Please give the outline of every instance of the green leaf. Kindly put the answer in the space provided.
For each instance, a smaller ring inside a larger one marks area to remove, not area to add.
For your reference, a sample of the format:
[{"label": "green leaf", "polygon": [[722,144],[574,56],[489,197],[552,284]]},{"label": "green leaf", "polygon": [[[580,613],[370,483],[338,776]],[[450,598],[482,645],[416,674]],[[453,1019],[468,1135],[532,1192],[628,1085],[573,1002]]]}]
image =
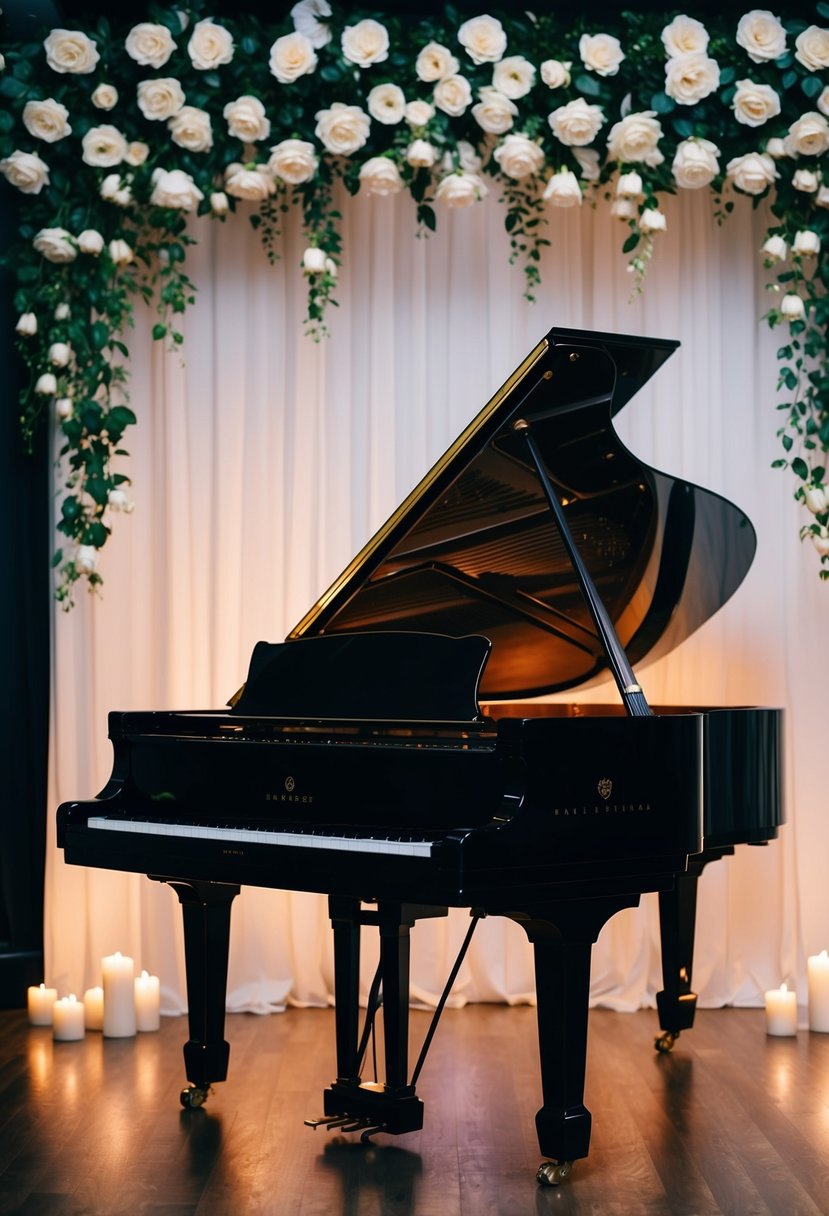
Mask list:
[{"label": "green leaf", "polygon": [[586,96],[593,97],[600,97],[602,94],[602,85],[598,79],[583,72],[575,79],[574,84],[575,88],[581,93]]},{"label": "green leaf", "polygon": [[798,79],[798,73],[792,69],[784,73],[781,81],[783,88],[787,90],[793,87],[796,83]]},{"label": "green leaf", "polygon": [[816,7],[818,14],[829,21],[829,3],[826,3],[825,0],[818,0]]},{"label": "green leaf", "polygon": [[153,326],[152,335],[153,340],[159,340],[164,338],[167,333],[167,328],[166,324],[161,323],[157,323]]},{"label": "green leaf", "polygon": [[19,98],[25,95],[29,91],[26,84],[16,79],[14,76],[6,74],[0,81],[0,95],[12,98]]},{"label": "green leaf", "polygon": [[676,105],[675,101],[667,95],[664,91],[660,91],[653,94],[650,101],[650,108],[661,114],[666,114],[671,112],[675,109]]},{"label": "green leaf", "polygon": [[781,437],[781,442],[783,447],[786,452],[790,451],[792,447],[794,442],[792,437],[786,434]]},{"label": "green leaf", "polygon": [[816,73],[804,78],[801,82],[801,86],[802,92],[810,99],[814,99],[823,92],[824,85],[822,80]]},{"label": "green leaf", "polygon": [[417,210],[417,216],[418,222],[423,224],[427,228],[432,231],[436,231],[437,223],[435,211],[432,207],[426,204],[421,204]]},{"label": "green leaf", "polygon": [[640,235],[634,232],[626,239],[622,247],[622,252],[626,254],[635,249],[638,244],[640,239]]},{"label": "green leaf", "polygon": [[795,457],[791,464],[793,472],[804,481],[809,480],[809,469],[805,462],[799,457]]},{"label": "green leaf", "polygon": [[674,129],[679,136],[684,139],[690,138],[694,133],[694,124],[687,118],[675,118],[672,123]]},{"label": "green leaf", "polygon": [[91,343],[94,349],[100,351],[105,347],[110,335],[110,328],[104,321],[96,320],[90,328],[90,337]]}]

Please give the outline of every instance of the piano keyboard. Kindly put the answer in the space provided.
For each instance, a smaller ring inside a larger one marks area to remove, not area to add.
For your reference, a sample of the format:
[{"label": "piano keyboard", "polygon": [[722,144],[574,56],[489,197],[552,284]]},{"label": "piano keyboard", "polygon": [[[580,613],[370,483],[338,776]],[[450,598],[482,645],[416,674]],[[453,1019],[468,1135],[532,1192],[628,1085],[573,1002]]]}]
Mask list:
[{"label": "piano keyboard", "polygon": [[398,839],[383,837],[338,836],[315,832],[286,831],[159,821],[96,816],[88,819],[88,828],[119,832],[148,834],[179,838],[193,838],[292,847],[327,849],[358,853],[371,853],[412,857],[431,857],[434,841],[414,838]]}]

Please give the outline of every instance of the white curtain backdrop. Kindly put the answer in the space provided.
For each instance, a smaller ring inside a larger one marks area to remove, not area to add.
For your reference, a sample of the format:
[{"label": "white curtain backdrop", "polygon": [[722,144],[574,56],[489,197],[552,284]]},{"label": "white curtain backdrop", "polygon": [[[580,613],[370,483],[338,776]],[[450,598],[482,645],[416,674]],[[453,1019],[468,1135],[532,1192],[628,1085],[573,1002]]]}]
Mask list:
[{"label": "white curtain backdrop", "polygon": [[[502,210],[493,196],[468,212],[440,214],[438,234],[418,240],[409,199],[343,199],[345,256],[328,340],[316,344],[303,336],[304,284],[298,267],[305,242],[296,216],[286,216],[281,261],[272,268],[244,217],[192,226],[200,244],[188,255],[199,298],[184,320],[184,353],[166,353],[148,338],[153,316],[139,314],[131,345],[131,396],[140,424],[128,436],[136,513],[119,518],[100,565],[105,582],[101,597],[82,595],[73,613],[55,612],[50,804],[97,794],[112,768],[105,721],[109,709],[219,709],[242,682],[256,640],[280,641],[550,326],[557,325],[681,339],[682,347],[618,419],[622,438],[644,461],[721,493],[747,510],[760,536],[756,563],[733,600],[676,652],[640,673],[650,702],[786,707],[788,824],[770,848],[748,848],[706,869],[701,881],[694,983],[704,1005],[759,1004],[765,989],[796,981],[805,1000],[805,956],[829,945],[825,812],[826,629],[829,589],[818,582],[816,554],[796,539],[801,519],[789,476],[769,469],[777,454],[776,335],[763,326],[762,218],[743,201],[722,229],[715,225],[706,191],[673,199],[640,299],[630,303],[632,281],[619,248],[626,232],[605,208],[553,212],[537,304],[523,301],[521,268],[509,266]],[[70,867],[49,847],[46,918],[47,979],[63,992],[98,983],[101,957],[118,949],[161,978],[166,1012],[185,1009],[179,904],[171,891],[140,876]],[[332,969],[325,897],[247,888],[234,904],[228,1007],[262,1012],[331,997]],[[655,895],[607,925],[594,952],[593,1000],[620,1010],[648,1005],[661,985]],[[481,923],[453,999],[521,1002],[533,999],[532,954],[518,926],[494,918]],[[444,921],[422,921],[413,932],[414,995],[428,1001],[440,991],[469,918],[460,910]],[[579,695],[592,701],[614,696],[606,686]],[[366,970],[376,955],[375,941],[366,938]]]}]

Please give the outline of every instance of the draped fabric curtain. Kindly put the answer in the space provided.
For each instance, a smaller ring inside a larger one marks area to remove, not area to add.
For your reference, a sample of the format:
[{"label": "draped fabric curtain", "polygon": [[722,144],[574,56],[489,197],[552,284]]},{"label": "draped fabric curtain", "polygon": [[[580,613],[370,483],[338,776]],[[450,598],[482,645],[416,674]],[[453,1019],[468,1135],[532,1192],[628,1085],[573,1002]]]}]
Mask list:
[{"label": "draped fabric curtain", "polygon": [[[296,215],[285,215],[280,262],[271,267],[245,218],[192,224],[198,243],[188,257],[198,299],[184,320],[184,350],[167,353],[149,337],[153,316],[140,314],[130,336],[131,399],[140,421],[128,437],[135,514],[115,517],[114,537],[102,556],[103,593],[55,615],[50,804],[98,793],[112,768],[105,720],[109,709],[219,709],[242,682],[256,640],[280,641],[551,325],[681,339],[682,347],[617,420],[623,441],[647,463],[722,493],[745,509],[759,532],[756,562],[734,599],[676,652],[639,672],[650,702],[786,706],[788,824],[770,848],[746,848],[705,870],[701,882],[695,984],[704,1005],[761,1003],[765,988],[798,981],[804,999],[804,956],[825,946],[829,929],[823,816],[826,589],[818,583],[816,555],[798,544],[799,513],[789,476],[769,469],[778,452],[774,353],[781,340],[758,320],[763,307],[762,216],[741,203],[724,227],[716,227],[707,191],[673,199],[639,298],[620,250],[625,231],[601,201],[595,209],[553,211],[536,304],[524,301],[522,269],[509,265],[502,209],[493,196],[469,211],[440,214],[438,233],[418,240],[410,199],[342,199],[345,257],[327,339],[317,344],[303,334],[304,286],[299,266],[305,242]],[[47,980],[77,992],[98,980],[101,956],[119,949],[161,977],[166,1011],[185,1009],[179,906],[170,890],[141,876],[69,867],[53,846],[48,856],[46,922]],[[228,1007],[262,1012],[331,999],[332,963],[325,897],[247,888],[234,904]],[[645,895],[639,908],[618,914],[603,931],[593,955],[592,1000],[622,1010],[651,1004],[660,982],[656,897]],[[481,924],[455,987],[453,1000],[532,1001],[532,952],[518,926],[493,917]],[[430,1003],[440,991],[469,920],[462,909],[441,920],[420,922],[413,933],[414,997]],[[616,694],[607,686],[578,692],[574,699],[603,700]],[[376,955],[376,941],[366,935],[366,970]]]}]

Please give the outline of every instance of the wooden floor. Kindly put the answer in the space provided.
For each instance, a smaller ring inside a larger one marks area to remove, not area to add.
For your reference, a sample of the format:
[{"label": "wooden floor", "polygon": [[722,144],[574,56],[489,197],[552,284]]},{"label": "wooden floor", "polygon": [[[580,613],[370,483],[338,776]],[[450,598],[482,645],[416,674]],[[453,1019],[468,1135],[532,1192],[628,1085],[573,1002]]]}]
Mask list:
[{"label": "wooden floor", "polygon": [[[53,1043],[49,1029],[29,1028],[23,1012],[0,1013],[0,1212],[56,1216],[377,1216],[605,1216],[646,1214],[812,1216],[829,1214],[829,1036],[800,1031],[796,1039],[767,1039],[762,1010],[702,1011],[668,1057],[653,1052],[655,1013],[591,1012],[587,1097],[594,1119],[591,1153],[560,1188],[537,1188],[534,1113],[540,1103],[533,1009],[478,1005],[445,1013],[418,1087],[427,1107],[424,1131],[396,1138],[380,1137],[369,1147],[302,1126],[304,1118],[321,1112],[321,1092],[333,1074],[333,1015],[327,1010],[295,1010],[269,1017],[229,1015],[230,1075],[199,1112],[179,1108],[184,1019],[163,1019],[160,1033],[110,1041],[90,1033],[82,1043]],[[412,1041],[420,1045],[428,1015],[412,1014]]]}]

